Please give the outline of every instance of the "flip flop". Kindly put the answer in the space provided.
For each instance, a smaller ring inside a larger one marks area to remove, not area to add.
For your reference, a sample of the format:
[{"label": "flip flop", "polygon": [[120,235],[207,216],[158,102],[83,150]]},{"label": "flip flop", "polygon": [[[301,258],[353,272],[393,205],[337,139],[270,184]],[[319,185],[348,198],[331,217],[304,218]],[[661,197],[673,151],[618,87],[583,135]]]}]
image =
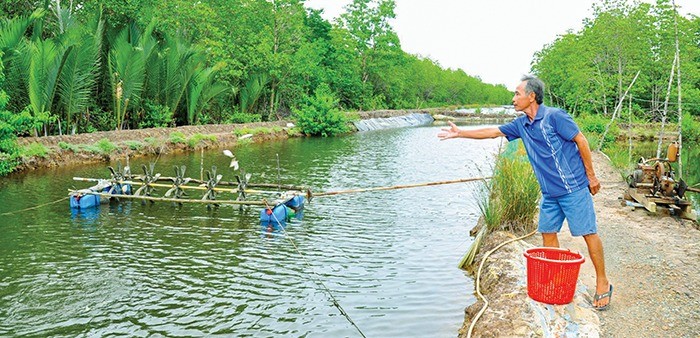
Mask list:
[{"label": "flip flop", "polygon": [[596,307],[597,306],[593,306],[594,309],[599,311],[603,311],[607,310],[611,302],[611,299],[613,291],[613,286],[611,283],[610,286],[609,291],[602,294],[595,294],[594,297],[594,302],[605,298],[609,298],[609,302],[605,305]]}]

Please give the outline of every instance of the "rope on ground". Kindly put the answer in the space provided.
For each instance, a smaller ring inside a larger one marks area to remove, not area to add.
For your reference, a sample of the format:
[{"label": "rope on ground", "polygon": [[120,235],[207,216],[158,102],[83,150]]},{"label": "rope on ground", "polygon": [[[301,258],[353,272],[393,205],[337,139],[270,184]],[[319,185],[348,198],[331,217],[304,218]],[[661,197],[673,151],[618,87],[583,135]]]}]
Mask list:
[{"label": "rope on ground", "polygon": [[271,214],[274,218],[278,225],[282,230],[285,236],[283,237],[287,238],[294,248],[297,253],[302,257],[302,259],[313,275],[312,279],[316,284],[320,286],[324,289],[331,299],[333,304],[339,311],[348,321],[359,333],[363,338],[366,338],[366,336],[358,326],[351,318],[349,315],[343,308],[337,300],[332,293],[320,279],[310,264],[307,258],[301,252],[295,243],[286,231],[285,227],[281,223],[274,213],[273,207],[272,209],[266,201],[266,208],[272,212]]},{"label": "rope on ground", "polygon": [[517,238],[508,240],[500,244],[485,254],[480,263],[479,268],[477,272],[476,279],[476,291],[478,296],[484,301],[484,305],[471,322],[468,332],[467,338],[471,338],[472,332],[474,328],[476,323],[481,316],[485,311],[489,304],[488,300],[486,299],[480,291],[480,278],[482,269],[484,264],[486,260],[491,254],[499,249],[504,246],[512,242],[526,238],[535,234],[538,230],[535,230],[525,235]]},{"label": "rope on ground", "polygon": [[71,196],[69,196],[50,202],[32,207],[27,208],[10,212],[6,212],[1,214],[3,216],[10,215],[26,211],[35,209],[60,202],[68,199]]}]

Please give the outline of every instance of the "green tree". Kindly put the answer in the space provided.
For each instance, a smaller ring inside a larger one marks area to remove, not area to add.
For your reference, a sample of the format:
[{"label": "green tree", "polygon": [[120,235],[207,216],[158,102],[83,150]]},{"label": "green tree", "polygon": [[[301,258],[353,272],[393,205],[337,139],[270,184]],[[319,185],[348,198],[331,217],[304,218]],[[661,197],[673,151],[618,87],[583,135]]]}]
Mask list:
[{"label": "green tree", "polygon": [[4,64],[2,60],[3,52],[0,50],[0,176],[3,176],[13,171],[17,167],[19,156],[19,150],[16,141],[16,134],[25,132],[27,128],[31,125],[31,115],[26,111],[19,113],[14,113],[6,109],[9,98],[6,92],[2,89],[5,83]]},{"label": "green tree", "polygon": [[[341,27],[347,31],[348,36],[342,40],[357,57],[359,62],[360,78],[363,84],[370,84],[374,93],[386,91],[387,81],[385,74],[391,74],[391,70],[386,70],[393,67],[396,61],[402,56],[398,37],[389,23],[390,19],[395,18],[394,8],[395,4],[393,0],[355,0],[350,4],[346,6],[346,12],[340,15],[339,23]],[[365,102],[369,99],[365,96]],[[369,97],[370,103],[373,98]]]},{"label": "green tree", "polygon": [[307,103],[299,109],[294,109],[294,115],[298,125],[302,132],[309,135],[326,137],[348,132],[348,121],[344,114],[338,110],[338,100],[327,85],[320,85],[317,89],[314,95],[307,98]]},{"label": "green tree", "polygon": [[[633,100],[633,110],[651,120],[660,120],[664,107],[664,103],[668,92],[672,103],[676,100],[675,80],[669,89],[669,80],[675,52],[675,29],[673,23],[677,15],[669,0],[660,0],[654,5],[643,3],[628,5],[625,1],[609,0],[595,6],[593,18],[585,20],[584,28],[578,32],[569,32],[537,52],[532,69],[548,84],[547,95],[548,100],[566,108],[575,114],[582,112],[600,114],[610,114],[619,102],[624,91],[639,70],[641,74],[629,92]],[[700,60],[700,52],[698,40],[698,17],[690,18],[678,17],[678,37],[681,48],[681,68],[683,76],[684,101],[689,102],[686,107],[696,115],[700,110],[697,105],[699,76],[697,60]]]}]

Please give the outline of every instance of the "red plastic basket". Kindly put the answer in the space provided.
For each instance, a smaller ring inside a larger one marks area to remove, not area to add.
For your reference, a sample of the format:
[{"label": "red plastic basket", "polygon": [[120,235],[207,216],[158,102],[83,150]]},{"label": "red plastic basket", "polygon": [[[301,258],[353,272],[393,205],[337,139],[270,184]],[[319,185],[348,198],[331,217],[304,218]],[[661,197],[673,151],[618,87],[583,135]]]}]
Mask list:
[{"label": "red plastic basket", "polygon": [[526,250],[524,254],[527,260],[527,283],[528,295],[534,300],[549,304],[567,304],[572,301],[575,293],[580,266],[585,260],[583,256],[578,253],[565,249],[546,247],[539,247]]}]

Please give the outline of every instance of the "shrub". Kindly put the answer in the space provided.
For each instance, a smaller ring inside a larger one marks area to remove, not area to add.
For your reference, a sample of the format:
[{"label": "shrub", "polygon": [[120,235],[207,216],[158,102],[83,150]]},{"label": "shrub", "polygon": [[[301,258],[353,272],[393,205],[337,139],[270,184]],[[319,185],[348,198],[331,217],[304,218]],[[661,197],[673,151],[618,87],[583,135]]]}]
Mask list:
[{"label": "shrub", "polygon": [[0,152],[0,176],[7,175],[15,170],[19,163],[19,159],[16,154],[9,154]]},{"label": "shrub", "polygon": [[138,127],[139,129],[155,127],[168,127],[174,125],[172,114],[168,107],[155,103],[149,100],[145,100],[143,106],[142,114],[138,123]]},{"label": "shrub", "polygon": [[681,130],[684,140],[700,141],[700,122],[689,113],[685,112],[683,115]]},{"label": "shrub", "polygon": [[187,143],[187,139],[184,134],[184,133],[175,131],[177,132],[174,132],[170,133],[169,138],[169,142],[173,144]]},{"label": "shrub", "polygon": [[374,96],[370,96],[369,99],[367,99],[363,100],[362,104],[362,108],[364,108],[371,111],[376,110],[380,110],[389,108],[388,107],[386,102],[386,98],[383,94],[379,94]]},{"label": "shrub", "polygon": [[144,146],[143,142],[131,140],[128,140],[123,143],[131,150],[139,150],[143,148]]},{"label": "shrub", "polygon": [[227,118],[226,122],[229,123],[246,123],[259,122],[263,119],[261,119],[261,115],[257,114],[250,114],[239,112],[235,112]]},{"label": "shrub", "polygon": [[609,120],[600,115],[596,114],[591,115],[587,114],[581,114],[575,119],[581,131],[585,133],[591,133],[602,134],[605,130],[605,128]]},{"label": "shrub", "polygon": [[86,132],[91,133],[97,131],[102,131],[113,130],[116,123],[115,118],[113,113],[109,111],[103,111],[99,106],[94,106],[89,109],[90,112],[87,114],[86,119],[79,119],[78,122],[79,123],[78,130],[80,132]]},{"label": "shrub", "polygon": [[111,153],[112,152],[119,148],[107,138],[103,138],[95,143],[94,146],[100,150],[99,152],[105,154]]},{"label": "shrub", "polygon": [[602,135],[605,131],[606,127],[610,123],[610,119],[598,114],[590,115],[581,114],[576,120],[580,130],[584,133],[589,141],[591,149],[597,149],[602,141],[602,148],[614,142],[620,132],[620,128],[615,121],[611,124],[604,140],[601,140]]},{"label": "shrub", "polygon": [[60,141],[58,144],[59,148],[64,150],[68,150],[74,152],[78,152],[80,149],[80,147],[76,145],[71,144],[66,142]]},{"label": "shrub", "polygon": [[204,135],[200,133],[197,133],[193,135],[187,140],[188,147],[195,148],[203,141],[209,141],[214,142],[218,141],[215,135]]},{"label": "shrub", "polygon": [[46,158],[51,150],[42,144],[38,143],[32,143],[20,149],[20,153],[22,157],[39,157]]},{"label": "shrub", "polygon": [[314,96],[307,98],[307,103],[299,109],[294,109],[294,115],[298,126],[304,134],[318,136],[331,136],[347,132],[349,130],[347,118],[338,110],[338,100],[327,85],[322,85],[317,88]]}]

